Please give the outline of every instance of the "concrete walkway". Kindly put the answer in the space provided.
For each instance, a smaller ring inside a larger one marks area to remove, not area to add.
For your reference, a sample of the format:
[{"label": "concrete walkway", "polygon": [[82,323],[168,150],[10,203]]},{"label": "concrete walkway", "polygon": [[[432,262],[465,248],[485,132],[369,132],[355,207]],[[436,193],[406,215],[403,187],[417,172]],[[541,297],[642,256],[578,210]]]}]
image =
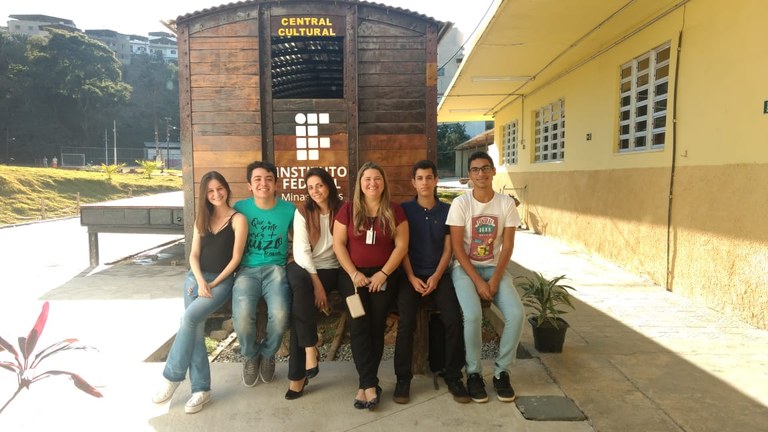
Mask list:
[{"label": "concrete walkway", "polygon": [[[535,396],[565,396],[575,402],[588,419],[583,421],[527,421],[516,405],[497,402],[490,383],[491,363],[485,363],[490,403],[461,405],[453,402],[443,383],[434,391],[431,376],[414,378],[411,404],[399,406],[390,400],[395,381],[392,362],[384,362],[380,369],[384,396],[378,412],[361,412],[351,407],[357,379],[351,362],[322,362],[320,375],[311,382],[303,398],[288,402],[283,397],[287,387],[285,363],[278,364],[276,381],[251,388],[242,386],[240,364],[213,363],[213,401],[199,414],[185,415],[183,406],[189,396],[189,383],[183,383],[170,403],[155,405],[149,401],[161,376],[162,364],[144,361],[175,333],[182,310],[180,292],[186,268],[177,264],[184,253],[181,245],[148,253],[146,257],[85,272],[42,294],[12,284],[2,287],[3,305],[18,304],[12,313],[0,314],[0,335],[15,345],[17,336],[26,334],[38,315],[43,300],[51,301],[51,311],[40,348],[64,337],[76,337],[100,351],[66,353],[46,359],[41,369],[54,368],[78,373],[105,394],[100,400],[77,390],[67,378],[53,376],[26,389],[0,416],[0,430],[161,431],[267,430],[271,431],[410,430],[427,428],[450,431],[509,430],[537,432],[574,431],[765,431],[768,419],[768,334],[688,301],[608,263],[541,236],[520,231],[511,268],[518,275],[535,269],[550,277],[565,273],[576,288],[576,311],[565,316],[571,325],[562,354],[538,354],[533,347],[530,328],[525,327],[522,344],[534,358],[519,359],[512,373],[512,383],[521,398]],[[0,404],[4,403],[17,387],[13,374],[0,369]],[[34,273],[24,280],[34,285]],[[7,360],[7,353],[0,353],[0,360]]]}]

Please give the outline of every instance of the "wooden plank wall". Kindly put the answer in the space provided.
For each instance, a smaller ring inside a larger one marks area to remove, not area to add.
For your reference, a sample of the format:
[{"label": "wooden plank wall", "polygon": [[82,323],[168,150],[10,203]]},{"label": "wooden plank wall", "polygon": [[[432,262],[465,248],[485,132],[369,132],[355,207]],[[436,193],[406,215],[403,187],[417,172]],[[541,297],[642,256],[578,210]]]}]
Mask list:
[{"label": "wooden plank wall", "polygon": [[[437,24],[419,17],[376,6],[360,4],[298,2],[294,3],[242,3],[180,23],[179,32],[180,91],[182,116],[182,149],[185,172],[185,219],[194,220],[194,201],[201,175],[212,169],[219,170],[231,183],[234,200],[249,196],[244,168],[250,161],[273,157],[278,164],[289,159],[288,153],[278,154],[295,140],[294,119],[296,109],[312,113],[328,107],[329,112],[345,113],[345,121],[334,121],[325,127],[332,140],[333,151],[346,148],[350,183],[344,197],[352,194],[357,166],[371,159],[384,167],[389,177],[392,195],[399,202],[413,197],[409,171],[415,161],[426,158],[436,160],[436,70]],[[259,24],[271,15],[333,13],[347,16],[347,32],[345,44],[345,61],[355,61],[345,72],[346,99],[326,102],[304,101],[312,105],[297,107],[295,99],[274,103],[268,90],[269,69],[260,63],[260,56],[268,57],[270,26],[261,28]],[[333,106],[317,106],[327,102]]]},{"label": "wooden plank wall", "polygon": [[[428,89],[427,75],[430,68],[436,68],[436,38],[428,41],[427,34],[436,32],[436,26],[415,17],[393,13],[385,14],[381,10],[361,6],[359,10],[358,49],[359,153],[358,160],[360,164],[368,160],[376,162],[386,170],[394,200],[399,202],[411,199],[414,193],[410,180],[412,164],[419,160],[428,158],[434,160],[434,142],[430,143],[428,125],[436,124],[436,110],[428,115],[427,107],[436,107],[436,81],[432,84],[433,90]],[[435,97],[435,101],[430,104],[429,97]]]},{"label": "wooden plank wall", "polygon": [[[344,177],[347,181],[341,180],[333,169],[328,170],[339,182],[340,192],[346,200],[350,196],[348,166],[349,166],[348,123],[347,107],[345,99],[274,99],[272,107],[272,118],[274,130],[274,142],[275,164],[280,168],[291,167],[320,166],[324,168],[341,168],[347,173]],[[328,113],[331,123],[318,125],[319,136],[330,137],[331,149],[321,149],[321,161],[298,161],[296,157],[296,126],[295,117],[297,113]],[[291,180],[282,174],[279,179],[278,190],[282,195],[284,199],[290,199],[292,194],[305,194],[304,186],[297,188],[297,184],[287,184],[283,182]],[[298,177],[303,179],[303,175],[293,177]]]},{"label": "wooden plank wall", "polygon": [[[233,191],[232,201],[250,196],[247,185],[245,168],[249,162],[262,159],[261,115],[259,61],[259,28],[257,15],[253,14],[251,19],[228,23],[226,13],[203,18],[190,28],[203,28],[189,36],[189,54],[191,117],[191,128],[194,187],[197,194],[200,177],[209,170],[216,170],[226,177]],[[224,25],[216,25],[224,21]]]}]

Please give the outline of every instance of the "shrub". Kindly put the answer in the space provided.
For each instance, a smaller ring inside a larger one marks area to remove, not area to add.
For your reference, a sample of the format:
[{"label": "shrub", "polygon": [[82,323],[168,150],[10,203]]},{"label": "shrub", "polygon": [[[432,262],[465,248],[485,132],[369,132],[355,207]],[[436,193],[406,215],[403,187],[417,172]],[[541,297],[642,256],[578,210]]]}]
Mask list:
[{"label": "shrub", "polygon": [[125,165],[126,164],[117,164],[107,165],[103,163],[101,165],[101,170],[107,175],[107,179],[111,181],[112,177],[112,175],[122,169]]},{"label": "shrub", "polygon": [[144,171],[144,177],[150,179],[153,172],[157,170],[162,166],[162,162],[153,161],[149,160],[136,160],[135,162],[141,166]]}]

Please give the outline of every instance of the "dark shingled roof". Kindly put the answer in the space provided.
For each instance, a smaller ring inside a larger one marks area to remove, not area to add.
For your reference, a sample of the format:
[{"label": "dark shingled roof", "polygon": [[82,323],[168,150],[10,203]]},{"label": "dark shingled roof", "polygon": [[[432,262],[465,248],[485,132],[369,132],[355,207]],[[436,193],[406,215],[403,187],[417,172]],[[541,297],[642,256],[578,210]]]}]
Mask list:
[{"label": "dark shingled roof", "polygon": [[[175,22],[184,22],[197,17],[217,12],[229,8],[252,4],[269,3],[288,3],[292,0],[250,0],[248,1],[242,1],[225,4],[218,6],[204,9],[183,15],[179,16]],[[385,9],[389,9],[411,15],[416,16],[425,20],[432,21],[443,27],[444,23],[433,18],[410,10],[383,4],[358,0],[332,0],[338,3],[358,4],[377,7]],[[306,1],[304,0],[295,0],[298,1]]]},{"label": "dark shingled roof", "polygon": [[[273,97],[277,99],[288,98],[338,98],[343,96],[343,43],[340,38],[328,37],[321,40],[304,37],[292,37],[286,40],[272,40],[272,83]],[[178,17],[176,23],[186,23],[194,19],[240,7],[275,4],[306,3],[312,0],[249,0],[205,9]],[[400,13],[436,24],[439,30],[438,41],[442,35],[444,30],[450,27],[450,23],[446,24],[424,15],[400,8],[358,0],[332,0],[336,3],[343,4],[360,5]],[[325,2],[321,0],[313,0],[317,5]]]}]

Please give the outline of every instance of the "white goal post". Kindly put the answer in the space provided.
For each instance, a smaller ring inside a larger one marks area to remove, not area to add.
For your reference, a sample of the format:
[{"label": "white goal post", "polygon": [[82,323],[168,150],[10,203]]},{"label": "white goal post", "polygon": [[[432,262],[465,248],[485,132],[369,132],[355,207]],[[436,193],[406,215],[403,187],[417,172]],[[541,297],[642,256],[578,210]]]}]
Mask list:
[{"label": "white goal post", "polygon": [[62,158],[60,166],[64,167],[81,167],[85,166],[85,154],[79,153],[62,153]]}]

